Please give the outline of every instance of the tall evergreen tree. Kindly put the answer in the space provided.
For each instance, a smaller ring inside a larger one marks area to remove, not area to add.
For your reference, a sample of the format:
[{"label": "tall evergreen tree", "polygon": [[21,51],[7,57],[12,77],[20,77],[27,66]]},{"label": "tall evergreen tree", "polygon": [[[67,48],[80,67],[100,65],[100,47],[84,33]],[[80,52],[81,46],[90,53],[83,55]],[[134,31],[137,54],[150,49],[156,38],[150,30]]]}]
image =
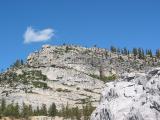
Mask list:
[{"label": "tall evergreen tree", "polygon": [[157,49],[156,52],[156,57],[159,58],[160,58],[160,49]]},{"label": "tall evergreen tree", "polygon": [[117,51],[116,47],[112,46],[110,48],[111,52],[116,53]]},{"label": "tall evergreen tree", "polygon": [[20,116],[20,111],[18,103],[16,103],[13,108],[13,115],[15,118],[19,118]]},{"label": "tall evergreen tree", "polygon": [[55,116],[57,112],[55,103],[52,103],[50,107],[49,108],[48,112],[49,116],[55,117],[53,116]]},{"label": "tall evergreen tree", "polygon": [[128,53],[128,52],[127,48],[122,49],[124,50],[124,55],[127,55]]},{"label": "tall evergreen tree", "polygon": [[28,120],[29,114],[29,107],[24,103],[23,103],[21,115],[23,118],[27,118]]},{"label": "tall evergreen tree", "polygon": [[3,97],[2,99],[1,104],[1,113],[3,117],[6,107],[6,101]]},{"label": "tall evergreen tree", "polygon": [[31,116],[33,115],[32,105],[29,105],[28,108],[28,115]]},{"label": "tall evergreen tree", "polygon": [[77,120],[81,120],[81,113],[78,107],[77,107],[73,109],[74,114]]},{"label": "tall evergreen tree", "polygon": [[41,111],[40,109],[40,114],[46,116],[47,114],[47,109],[45,104],[42,104]]},{"label": "tall evergreen tree", "polygon": [[138,51],[137,48],[133,48],[132,52],[134,56],[137,56],[138,55]]}]

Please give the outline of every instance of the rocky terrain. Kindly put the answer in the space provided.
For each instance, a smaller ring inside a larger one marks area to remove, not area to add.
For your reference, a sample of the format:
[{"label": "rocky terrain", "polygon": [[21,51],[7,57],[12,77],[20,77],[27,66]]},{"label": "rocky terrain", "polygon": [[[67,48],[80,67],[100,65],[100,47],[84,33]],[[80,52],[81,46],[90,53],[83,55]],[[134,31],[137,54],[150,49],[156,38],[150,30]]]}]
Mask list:
[{"label": "rocky terrain", "polygon": [[[100,97],[101,90],[104,86],[104,82],[91,77],[81,72],[77,71],[73,69],[63,68],[49,67],[43,68],[39,67],[41,68],[24,68],[16,70],[13,72],[12,70],[11,76],[14,72],[16,76],[14,80],[8,83],[2,83],[0,89],[1,97],[5,98],[6,100],[12,102],[10,101],[18,102],[21,106],[23,102],[24,102],[29,105],[30,103],[33,107],[40,106],[43,104],[45,104],[48,106],[54,102],[56,104],[57,108],[61,108],[63,106],[61,105],[66,105],[68,104],[72,106],[77,106],[82,107],[81,105],[85,103],[87,100],[91,100],[95,106],[98,102]],[[6,72],[7,75],[8,77],[10,72]]]},{"label": "rocky terrain", "polygon": [[[0,99],[5,98],[8,103],[11,103],[12,101],[17,102],[21,105],[24,103],[30,105],[30,104],[35,108],[44,104],[48,106],[55,102],[58,109],[61,109],[62,105],[77,106],[81,108],[84,103],[91,101],[92,105],[96,107],[100,102],[100,104],[92,115],[92,120],[120,120],[124,119],[131,120],[140,120],[146,118],[150,120],[150,117],[158,118],[159,114],[159,92],[159,83],[158,81],[159,69],[152,70],[148,73],[145,72],[159,65],[159,59],[157,59],[146,56],[145,59],[138,59],[138,56],[134,56],[132,53],[127,55],[112,52],[106,49],[98,48],[95,47],[89,48],[78,46],[70,45],[54,46],[48,45],[44,45],[41,49],[30,54],[27,58],[26,63],[15,66],[10,68],[6,71],[0,74]],[[147,118],[147,114],[150,112],[152,112],[151,116]],[[102,97],[100,98],[102,91]]]},{"label": "rocky terrain", "polygon": [[91,117],[91,120],[160,120],[160,72],[160,68],[155,68],[146,73],[139,73],[135,72],[127,74],[124,74],[121,79],[119,79],[113,82],[106,83],[104,91],[102,93],[101,100],[100,104],[93,113]]}]

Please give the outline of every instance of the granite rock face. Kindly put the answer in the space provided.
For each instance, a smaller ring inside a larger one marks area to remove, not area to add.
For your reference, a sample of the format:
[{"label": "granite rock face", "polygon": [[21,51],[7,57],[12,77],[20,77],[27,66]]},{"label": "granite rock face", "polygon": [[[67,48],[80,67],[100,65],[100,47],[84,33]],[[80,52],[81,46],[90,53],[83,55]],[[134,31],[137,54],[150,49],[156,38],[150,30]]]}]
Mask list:
[{"label": "granite rock face", "polygon": [[100,103],[94,112],[92,113],[91,120],[160,120],[160,73],[160,68],[156,68],[146,73],[130,73],[124,74],[122,78],[114,82],[112,82],[106,83],[106,86],[103,92],[102,91],[101,99]]},{"label": "granite rock face", "polygon": [[[15,82],[11,85],[8,83],[1,84],[0,89],[0,99],[5,98],[9,103],[13,101],[16,103],[17,101],[22,106],[23,102],[29,105],[30,104],[35,108],[37,107],[35,106],[40,106],[43,104],[47,104],[45,105],[49,106],[54,102],[59,110],[64,104],[64,106],[68,104],[72,107],[77,106],[82,107],[82,105],[85,101],[90,99],[95,107],[98,103],[100,98],[100,94],[102,91],[103,86],[104,88],[104,82],[91,77],[85,74],[80,72],[73,69],[69,69],[65,68],[66,69],[60,68],[47,67],[45,68],[23,68],[22,71],[33,73],[31,72],[36,71],[41,71],[43,75],[47,76],[47,78],[45,81],[40,78],[32,77],[28,78],[28,84],[23,84],[20,79],[18,82]],[[27,75],[31,77],[31,74]]]}]

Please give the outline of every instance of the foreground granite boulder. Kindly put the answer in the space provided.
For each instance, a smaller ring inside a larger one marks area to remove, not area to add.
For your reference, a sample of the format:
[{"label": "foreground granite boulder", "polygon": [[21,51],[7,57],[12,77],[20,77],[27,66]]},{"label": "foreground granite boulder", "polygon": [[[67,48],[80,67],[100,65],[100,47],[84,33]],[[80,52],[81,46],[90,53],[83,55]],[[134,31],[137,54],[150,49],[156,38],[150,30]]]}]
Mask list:
[{"label": "foreground granite boulder", "polygon": [[91,120],[160,120],[160,72],[160,68],[156,68],[146,73],[136,73],[124,74],[124,76],[120,79],[116,81],[107,83],[105,88],[102,94],[99,106],[96,109],[92,114],[91,116]]}]

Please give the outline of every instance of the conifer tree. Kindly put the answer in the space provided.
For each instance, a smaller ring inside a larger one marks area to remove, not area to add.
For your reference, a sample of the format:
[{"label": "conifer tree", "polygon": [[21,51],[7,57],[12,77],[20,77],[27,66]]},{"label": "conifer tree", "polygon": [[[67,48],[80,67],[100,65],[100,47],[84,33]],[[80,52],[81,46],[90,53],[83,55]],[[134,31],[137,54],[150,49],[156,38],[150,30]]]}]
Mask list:
[{"label": "conifer tree", "polygon": [[160,58],[160,49],[157,49],[156,52],[156,57],[159,58]]},{"label": "conifer tree", "polygon": [[1,104],[1,108],[0,112],[1,110],[1,114],[3,117],[6,107],[6,101],[3,97],[2,99]]},{"label": "conifer tree", "polygon": [[35,111],[34,109],[34,114],[35,116],[39,116],[40,114],[40,110],[38,105]]},{"label": "conifer tree", "polygon": [[16,104],[13,109],[15,109],[12,111],[14,111],[13,115],[15,118],[19,118],[20,114],[19,106],[17,102]]},{"label": "conifer tree", "polygon": [[117,51],[116,47],[112,46],[110,48],[111,52],[116,53]]},{"label": "conifer tree", "polygon": [[94,109],[94,106],[93,108],[92,104],[90,100],[86,103],[87,104],[83,106],[83,112],[84,120],[89,120],[89,118]]},{"label": "conifer tree", "polygon": [[47,109],[45,104],[42,104],[41,111],[40,109],[40,114],[46,116],[47,114]]},{"label": "conifer tree", "polygon": [[78,107],[78,106],[74,108],[73,111],[75,116],[77,120],[81,120],[81,113]]},{"label": "conifer tree", "polygon": [[138,51],[137,48],[133,48],[132,52],[134,56],[137,56],[138,55]]},{"label": "conifer tree", "polygon": [[32,106],[33,105],[29,105],[28,108],[28,115],[31,116],[33,115]]},{"label": "conifer tree", "polygon": [[70,110],[69,112],[69,107],[68,102],[65,109],[65,114],[66,116],[64,117],[68,118],[70,113],[69,114]]},{"label": "conifer tree", "polygon": [[11,104],[7,105],[4,111],[4,116],[6,116],[13,117],[14,115],[14,107],[12,102]]},{"label": "conifer tree", "polygon": [[28,118],[29,116],[29,110],[28,106],[24,103],[23,103],[21,115],[23,118]]},{"label": "conifer tree", "polygon": [[146,51],[146,55],[150,55],[148,56],[153,57],[152,50],[151,49],[147,49]]},{"label": "conifer tree", "polygon": [[55,117],[53,116],[55,116],[57,112],[55,103],[52,103],[50,107],[49,108],[48,112],[49,116]]},{"label": "conifer tree", "polygon": [[127,55],[128,53],[128,52],[127,48],[124,48],[123,51],[124,51],[124,55]]}]

